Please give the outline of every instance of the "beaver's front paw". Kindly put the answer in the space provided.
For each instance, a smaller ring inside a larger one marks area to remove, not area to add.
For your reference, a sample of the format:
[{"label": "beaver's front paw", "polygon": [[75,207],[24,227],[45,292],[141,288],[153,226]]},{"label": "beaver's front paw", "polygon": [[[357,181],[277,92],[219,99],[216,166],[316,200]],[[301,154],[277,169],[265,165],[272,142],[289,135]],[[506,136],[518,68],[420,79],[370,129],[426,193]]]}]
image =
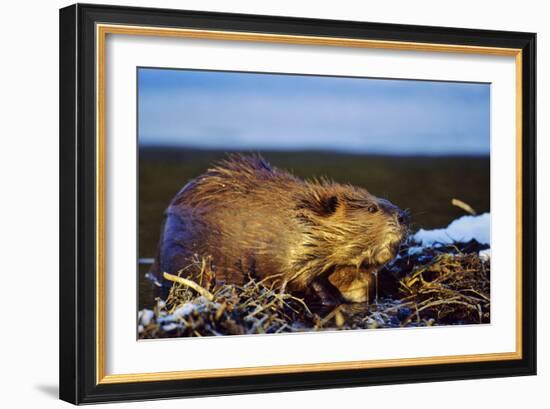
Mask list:
[{"label": "beaver's front paw", "polygon": [[345,301],[355,303],[368,303],[373,301],[375,296],[375,285],[376,287],[374,272],[367,269],[357,268],[353,266],[344,266],[342,267],[337,267],[333,273],[329,276],[328,280],[339,292]]},{"label": "beaver's front paw", "polygon": [[344,303],[345,301],[335,287],[326,280],[317,280],[310,284],[309,290],[306,295],[306,303],[315,311],[322,314],[323,312],[330,311],[334,308]]}]

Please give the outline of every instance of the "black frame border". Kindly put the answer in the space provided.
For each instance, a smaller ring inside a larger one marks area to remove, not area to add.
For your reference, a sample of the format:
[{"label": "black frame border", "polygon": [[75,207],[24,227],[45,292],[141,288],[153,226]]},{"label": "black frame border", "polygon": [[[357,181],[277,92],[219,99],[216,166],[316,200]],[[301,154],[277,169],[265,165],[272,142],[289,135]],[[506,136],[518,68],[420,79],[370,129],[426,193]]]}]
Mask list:
[{"label": "black frame border", "polygon": [[[60,10],[60,318],[60,399],[76,404],[117,401],[300,390],[527,375],[536,375],[536,34],[530,33],[373,23],[161,9],[77,4]],[[522,183],[522,232],[522,283],[522,359],[514,360],[364,369],[182,380],[107,384],[96,384],[96,193],[95,28],[96,23],[104,23],[298,35],[496,47],[522,49],[522,94]]]}]

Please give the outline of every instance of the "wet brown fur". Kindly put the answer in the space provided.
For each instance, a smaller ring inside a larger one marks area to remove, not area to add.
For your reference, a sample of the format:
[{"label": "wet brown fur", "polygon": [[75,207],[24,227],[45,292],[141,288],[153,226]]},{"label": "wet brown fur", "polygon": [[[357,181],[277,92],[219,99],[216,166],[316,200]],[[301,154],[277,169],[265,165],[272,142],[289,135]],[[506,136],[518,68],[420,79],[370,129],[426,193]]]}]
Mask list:
[{"label": "wet brown fur", "polygon": [[251,276],[269,280],[290,290],[307,293],[313,288],[324,303],[328,295],[322,293],[330,287],[346,301],[366,301],[372,288],[372,272],[393,258],[407,231],[406,214],[387,200],[378,198],[361,188],[325,180],[305,181],[272,166],[259,156],[234,155],[187,184],[175,197],[166,211],[157,258],[153,270],[159,277],[162,272],[175,273],[189,266],[193,260],[210,257],[218,280],[230,283],[242,284]]}]

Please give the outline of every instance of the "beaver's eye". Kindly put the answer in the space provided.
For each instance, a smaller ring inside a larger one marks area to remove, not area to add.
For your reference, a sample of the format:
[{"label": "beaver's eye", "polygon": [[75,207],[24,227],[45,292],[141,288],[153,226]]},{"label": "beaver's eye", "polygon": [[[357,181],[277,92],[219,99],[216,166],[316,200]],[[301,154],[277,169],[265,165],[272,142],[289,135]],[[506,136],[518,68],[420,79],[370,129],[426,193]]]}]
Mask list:
[{"label": "beaver's eye", "polygon": [[375,213],[379,210],[377,206],[373,204],[372,204],[367,207],[367,211],[370,213]]}]

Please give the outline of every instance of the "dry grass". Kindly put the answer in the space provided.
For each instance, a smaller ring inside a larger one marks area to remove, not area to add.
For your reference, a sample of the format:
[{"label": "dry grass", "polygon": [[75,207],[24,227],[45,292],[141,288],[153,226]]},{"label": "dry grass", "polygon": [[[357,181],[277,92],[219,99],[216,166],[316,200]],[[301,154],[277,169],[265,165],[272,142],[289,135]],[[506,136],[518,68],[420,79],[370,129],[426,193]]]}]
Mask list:
[{"label": "dry grass", "polygon": [[[369,304],[344,304],[330,311],[311,310],[303,300],[252,278],[243,286],[216,283],[215,274],[207,267],[211,264],[206,260],[198,260],[177,276],[164,275],[174,283],[167,300],[158,300],[152,310],[142,310],[139,314],[139,337],[146,338],[254,334],[344,329],[355,329],[486,323],[490,322],[490,261],[481,259],[479,253],[484,247],[473,241],[468,243],[456,243],[452,245],[421,248],[412,243],[402,248],[398,257],[379,273],[378,298]],[[197,277],[192,282],[188,277]]]}]

